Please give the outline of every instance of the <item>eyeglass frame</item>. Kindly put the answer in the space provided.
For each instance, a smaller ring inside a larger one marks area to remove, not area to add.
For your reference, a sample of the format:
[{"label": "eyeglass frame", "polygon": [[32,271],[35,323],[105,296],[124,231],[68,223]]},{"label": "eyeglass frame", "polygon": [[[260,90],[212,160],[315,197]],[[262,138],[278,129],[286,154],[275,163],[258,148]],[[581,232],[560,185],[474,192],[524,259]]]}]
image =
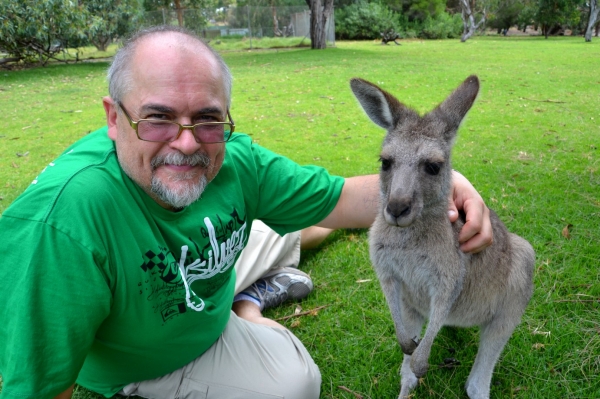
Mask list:
[{"label": "eyeglass frame", "polygon": [[[161,121],[143,118],[136,121],[132,119],[128,112],[120,101],[116,103],[121,109],[126,117],[130,125],[134,130],[139,140],[149,142],[157,142],[170,143],[176,141],[181,135],[184,130],[190,130],[196,142],[200,144],[208,144],[225,143],[231,138],[232,134],[235,130],[235,123],[231,117],[229,109],[227,111],[227,117],[230,122],[203,122],[191,125],[183,125],[174,121]],[[160,140],[151,140],[143,139],[139,136],[138,128],[139,123],[145,121],[153,123],[157,122],[174,124],[179,126],[179,131],[172,141]],[[196,135],[194,131],[194,127],[203,125],[228,125],[232,128],[226,140],[220,141],[205,142],[200,140]]]}]

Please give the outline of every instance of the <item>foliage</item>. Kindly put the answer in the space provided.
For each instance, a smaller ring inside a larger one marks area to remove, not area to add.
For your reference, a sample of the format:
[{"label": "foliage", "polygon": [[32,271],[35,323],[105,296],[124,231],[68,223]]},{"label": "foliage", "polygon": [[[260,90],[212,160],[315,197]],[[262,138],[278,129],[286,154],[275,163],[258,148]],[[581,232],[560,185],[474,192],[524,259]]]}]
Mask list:
[{"label": "foliage", "polygon": [[19,1],[9,0],[0,0],[0,49],[9,54],[15,60],[24,60],[30,62],[37,61],[45,65],[49,59],[56,58],[61,51],[75,42],[86,38],[85,34],[88,11],[82,4],[68,0],[23,0]]},{"label": "foliage", "polygon": [[442,11],[433,17],[428,16],[421,25],[421,30],[419,37],[426,39],[439,39],[456,38],[460,37],[463,27],[463,23],[461,17],[457,14],[451,15]]},{"label": "foliage", "polygon": [[376,2],[368,2],[361,0],[360,1],[344,8],[335,10],[336,32],[336,36],[341,39],[375,39],[379,37],[383,31],[390,29],[397,30],[398,20],[398,15],[386,6]]},{"label": "foliage", "polygon": [[445,11],[446,5],[445,0],[401,0],[402,4],[402,13],[408,16],[409,20],[424,21],[428,18],[434,18]]},{"label": "foliage", "polygon": [[538,7],[535,16],[535,20],[542,28],[543,33],[546,38],[551,34],[555,33],[559,28],[577,26],[580,21],[580,15],[578,11],[578,6],[581,0],[538,0]]},{"label": "foliage", "polygon": [[518,25],[520,14],[524,11],[525,6],[522,0],[501,0],[495,8],[488,13],[487,24],[489,27],[497,29],[499,33],[503,29],[508,29],[513,26]]},{"label": "foliage", "polygon": [[100,51],[106,51],[107,46],[117,38],[122,37],[135,30],[135,23],[142,10],[139,0],[123,0],[119,1],[107,0],[87,0],[85,4],[90,15],[89,27],[87,32],[90,42]]},{"label": "foliage", "polygon": [[522,0],[523,8],[520,13],[517,20],[517,24],[519,28],[525,31],[527,26],[534,24],[537,28],[537,21],[536,23],[535,18],[537,11],[537,4],[536,0]]}]

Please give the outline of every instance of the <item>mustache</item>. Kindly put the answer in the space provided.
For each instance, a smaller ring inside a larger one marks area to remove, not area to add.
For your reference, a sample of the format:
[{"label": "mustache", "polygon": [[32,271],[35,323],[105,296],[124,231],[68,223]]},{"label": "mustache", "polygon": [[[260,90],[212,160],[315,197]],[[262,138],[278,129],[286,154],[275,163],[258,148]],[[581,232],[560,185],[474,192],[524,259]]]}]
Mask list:
[{"label": "mustache", "polygon": [[151,166],[153,170],[161,166],[166,164],[179,166],[184,165],[195,166],[199,166],[203,168],[207,168],[211,163],[211,161],[208,155],[199,152],[189,155],[184,154],[180,152],[174,152],[164,155],[159,155],[155,157],[151,160]]}]

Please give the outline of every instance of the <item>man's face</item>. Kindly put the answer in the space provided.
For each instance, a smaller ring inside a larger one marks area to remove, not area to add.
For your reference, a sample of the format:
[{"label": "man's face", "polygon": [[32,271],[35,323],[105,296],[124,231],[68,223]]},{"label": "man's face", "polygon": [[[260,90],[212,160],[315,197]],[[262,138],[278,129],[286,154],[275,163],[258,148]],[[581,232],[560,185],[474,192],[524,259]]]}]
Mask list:
[{"label": "man's face", "polygon": [[[176,40],[171,36],[146,39],[138,45],[131,68],[133,85],[123,98],[122,104],[134,121],[141,119],[158,119],[174,121],[186,125],[204,122],[225,121],[227,102],[220,71],[215,60],[207,51],[201,52]],[[109,137],[115,141],[120,164],[128,175],[161,205],[166,208],[183,208],[198,199],[205,187],[217,174],[223,162],[225,151],[224,143],[205,144],[196,142],[191,130],[184,130],[176,140],[170,143],[148,142],[139,140],[123,112],[117,112],[119,106],[107,97],[104,101],[109,127]]]}]

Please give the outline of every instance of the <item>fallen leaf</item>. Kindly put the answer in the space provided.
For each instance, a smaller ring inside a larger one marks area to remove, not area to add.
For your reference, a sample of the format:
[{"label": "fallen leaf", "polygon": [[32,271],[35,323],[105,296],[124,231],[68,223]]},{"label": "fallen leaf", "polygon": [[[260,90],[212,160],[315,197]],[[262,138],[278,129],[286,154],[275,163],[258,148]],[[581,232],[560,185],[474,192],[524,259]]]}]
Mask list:
[{"label": "fallen leaf", "polygon": [[570,233],[569,229],[574,225],[571,224],[567,224],[562,230],[562,236],[567,239],[570,239]]},{"label": "fallen leaf", "polygon": [[545,346],[545,345],[541,343],[537,343],[532,346],[533,348],[534,349],[539,350],[544,348]]},{"label": "fallen leaf", "polygon": [[290,328],[295,328],[299,326],[300,326],[301,322],[301,319],[296,319],[291,323]]},{"label": "fallen leaf", "polygon": [[362,280],[357,280],[356,283],[363,283],[372,281],[372,279],[366,279]]}]

